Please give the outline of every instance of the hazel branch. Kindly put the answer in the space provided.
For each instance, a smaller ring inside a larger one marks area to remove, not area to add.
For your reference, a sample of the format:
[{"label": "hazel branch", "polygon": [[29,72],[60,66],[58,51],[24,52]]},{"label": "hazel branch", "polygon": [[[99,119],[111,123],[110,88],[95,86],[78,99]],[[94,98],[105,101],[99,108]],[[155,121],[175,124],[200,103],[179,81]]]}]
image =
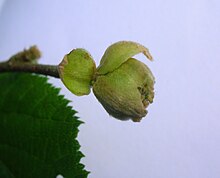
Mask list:
[{"label": "hazel branch", "polygon": [[58,70],[58,66],[54,65],[47,65],[37,64],[38,59],[41,57],[41,53],[37,47],[35,46],[33,46],[28,49],[26,51],[26,49],[12,56],[9,60],[4,62],[0,62],[0,73],[7,72],[24,72],[40,74],[50,76],[57,78],[61,78],[59,76]]}]

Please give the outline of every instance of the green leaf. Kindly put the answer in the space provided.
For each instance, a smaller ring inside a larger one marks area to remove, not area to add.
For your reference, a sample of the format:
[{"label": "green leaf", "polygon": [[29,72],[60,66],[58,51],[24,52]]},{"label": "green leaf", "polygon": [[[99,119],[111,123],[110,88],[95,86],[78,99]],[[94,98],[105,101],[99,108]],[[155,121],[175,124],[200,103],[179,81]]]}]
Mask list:
[{"label": "green leaf", "polygon": [[142,53],[149,59],[152,60],[152,57],[147,48],[140,44],[135,42],[129,41],[120,41],[116,43],[115,43],[108,47],[103,56],[100,62],[100,64],[98,68],[97,69],[98,74],[106,74],[113,71],[119,67],[119,66],[130,58],[137,54]]},{"label": "green leaf", "polygon": [[47,83],[47,78],[29,74],[6,73],[0,75],[0,178],[12,177],[21,178],[28,177],[37,178],[41,177],[54,178],[59,174],[60,174],[67,178],[86,178],[88,173],[80,162],[83,155],[79,150],[80,146],[76,139],[78,132],[78,126],[82,123],[75,115],[76,112],[68,105],[69,101],[59,94],[59,89],[55,88]]},{"label": "green leaf", "polygon": [[14,178],[14,177],[11,173],[9,169],[8,169],[6,165],[4,165],[0,160],[0,177],[3,178]]},{"label": "green leaf", "polygon": [[60,77],[66,87],[74,94],[78,96],[84,95],[88,95],[90,93],[91,83],[93,79],[95,72],[96,68],[95,63],[92,58],[91,56],[86,50],[78,48],[73,50],[68,54],[64,56],[64,58],[61,63],[60,63],[58,68],[59,70]]}]

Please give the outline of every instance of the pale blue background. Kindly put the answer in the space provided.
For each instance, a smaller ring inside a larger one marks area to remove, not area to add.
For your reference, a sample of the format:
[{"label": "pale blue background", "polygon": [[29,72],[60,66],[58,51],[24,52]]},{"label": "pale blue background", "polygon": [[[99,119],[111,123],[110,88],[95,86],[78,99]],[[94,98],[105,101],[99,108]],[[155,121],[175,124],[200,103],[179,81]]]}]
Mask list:
[{"label": "pale blue background", "polygon": [[0,60],[6,59],[11,55],[20,50],[36,43],[43,52],[41,63],[58,64],[64,55],[74,48],[79,47],[87,49],[93,56],[97,64],[107,46],[119,40],[131,40],[139,42],[149,48],[155,60],[153,63],[146,61],[142,55],[136,56],[147,63],[156,77],[156,94],[154,103],[149,107],[149,114],[141,123],[123,122],[114,119],[109,116],[95,98],[93,94],[83,97],[76,97],[67,90],[59,80],[51,79],[55,86],[62,87],[61,93],[71,100],[74,107],[85,124],[80,126],[79,141],[81,145],[81,149],[86,156],[82,161],[91,172],[89,177],[94,178],[220,178],[220,172],[220,60],[219,56],[220,50],[220,1],[216,0],[132,0],[111,0],[107,1],[101,0],[31,0],[6,0],[1,9],[0,16]]}]

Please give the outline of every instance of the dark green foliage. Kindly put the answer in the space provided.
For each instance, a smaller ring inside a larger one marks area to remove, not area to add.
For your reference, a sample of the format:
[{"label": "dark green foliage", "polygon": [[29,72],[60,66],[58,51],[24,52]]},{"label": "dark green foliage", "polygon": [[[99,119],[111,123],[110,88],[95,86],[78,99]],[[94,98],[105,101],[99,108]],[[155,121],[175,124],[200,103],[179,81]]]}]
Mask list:
[{"label": "dark green foliage", "polygon": [[28,74],[6,73],[0,75],[0,177],[3,178],[9,177],[22,178],[30,177],[37,178],[55,178],[58,173],[68,178],[85,178],[89,174],[79,162],[83,155],[79,150],[80,146],[76,139],[78,132],[78,127],[82,122],[73,114],[77,113],[68,105],[69,101],[59,94],[59,89],[55,88],[47,83],[47,78],[36,75]]}]

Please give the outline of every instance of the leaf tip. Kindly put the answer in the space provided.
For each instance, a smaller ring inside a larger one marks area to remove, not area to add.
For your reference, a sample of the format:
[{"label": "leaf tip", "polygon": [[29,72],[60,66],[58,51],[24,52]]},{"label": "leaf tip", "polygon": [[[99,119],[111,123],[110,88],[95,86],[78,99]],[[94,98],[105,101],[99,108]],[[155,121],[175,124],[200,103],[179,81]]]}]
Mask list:
[{"label": "leaf tip", "polygon": [[145,48],[145,51],[144,49],[143,53],[150,61],[153,61],[153,57],[152,56],[147,48]]}]

